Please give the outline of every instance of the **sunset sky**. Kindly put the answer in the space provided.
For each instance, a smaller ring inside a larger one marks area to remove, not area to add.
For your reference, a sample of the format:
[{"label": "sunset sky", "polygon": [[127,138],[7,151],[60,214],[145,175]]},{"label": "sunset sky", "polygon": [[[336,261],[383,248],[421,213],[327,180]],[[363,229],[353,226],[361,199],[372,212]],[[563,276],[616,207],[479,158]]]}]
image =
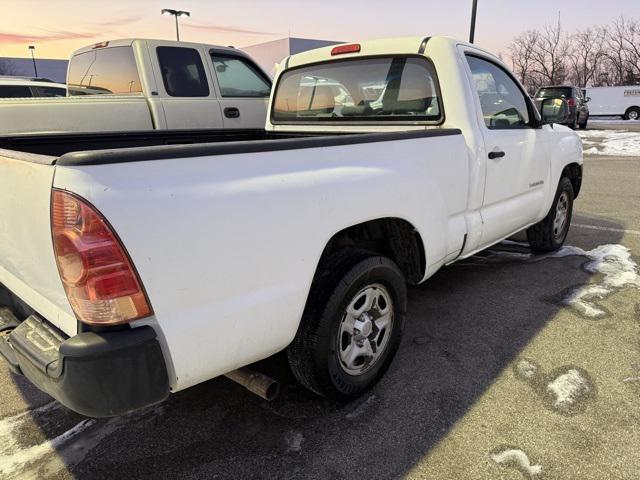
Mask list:
[{"label": "sunset sky", "polygon": [[[27,45],[35,44],[38,58],[68,58],[71,52],[82,46],[104,40],[129,37],[175,39],[174,18],[159,15],[162,8],[171,8],[191,11],[191,18],[181,19],[181,40],[192,41],[241,47],[289,36],[350,41],[350,40],[393,36],[444,34],[464,39],[468,37],[471,0],[161,0],[48,0],[0,0],[0,57],[28,57]],[[506,46],[513,37],[526,29],[535,28],[556,20],[560,10],[563,24],[569,30],[607,22],[621,15],[640,18],[640,0],[581,1],[577,0],[479,0],[476,43],[495,52],[506,52]]]}]

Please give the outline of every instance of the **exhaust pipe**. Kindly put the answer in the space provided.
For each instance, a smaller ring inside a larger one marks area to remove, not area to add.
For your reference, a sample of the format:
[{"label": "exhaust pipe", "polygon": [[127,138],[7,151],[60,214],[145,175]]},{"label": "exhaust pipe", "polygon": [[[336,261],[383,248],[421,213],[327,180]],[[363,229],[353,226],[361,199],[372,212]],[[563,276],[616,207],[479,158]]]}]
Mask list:
[{"label": "exhaust pipe", "polygon": [[276,398],[279,393],[280,387],[280,383],[261,373],[253,371],[247,368],[241,368],[227,373],[226,372],[225,377],[241,385],[253,393],[268,401],[271,401]]}]

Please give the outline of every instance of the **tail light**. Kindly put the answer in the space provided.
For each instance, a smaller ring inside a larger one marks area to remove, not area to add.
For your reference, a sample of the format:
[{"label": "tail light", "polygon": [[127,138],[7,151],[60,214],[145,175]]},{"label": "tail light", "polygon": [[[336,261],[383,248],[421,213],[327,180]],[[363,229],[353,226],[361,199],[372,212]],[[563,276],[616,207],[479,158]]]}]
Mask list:
[{"label": "tail light", "polygon": [[139,278],[123,246],[108,223],[96,209],[80,197],[65,191],[54,189],[52,196],[52,226],[54,250],[59,271],[66,294],[77,318],[84,323],[94,325],[111,325],[125,323],[151,315],[152,310]]},{"label": "tail light", "polygon": [[575,107],[577,104],[577,102],[575,98],[571,98],[571,97],[567,99],[567,103],[569,107]]}]

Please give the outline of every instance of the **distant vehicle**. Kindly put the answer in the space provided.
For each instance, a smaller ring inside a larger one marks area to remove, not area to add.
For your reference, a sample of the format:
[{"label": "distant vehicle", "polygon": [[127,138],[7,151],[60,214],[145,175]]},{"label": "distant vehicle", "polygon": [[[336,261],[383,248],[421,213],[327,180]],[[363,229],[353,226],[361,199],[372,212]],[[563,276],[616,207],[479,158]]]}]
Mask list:
[{"label": "distant vehicle", "polygon": [[62,84],[54,83],[46,79],[32,79],[25,77],[16,77],[2,76],[0,79],[0,98],[22,98],[45,97],[63,97],[67,95],[66,85]]},{"label": "distant vehicle", "polygon": [[565,124],[575,130],[578,126],[581,130],[586,128],[590,114],[589,108],[586,104],[590,101],[589,97],[584,97],[581,89],[573,86],[543,86],[538,89],[533,97],[537,108],[540,109],[543,100],[550,98],[560,98],[565,100],[569,107],[569,115]]},{"label": "distant vehicle", "polygon": [[[238,382],[238,369],[284,350],[293,374],[308,389],[336,400],[349,400],[364,393],[382,377],[401,343],[407,300],[406,284],[421,284],[445,265],[472,255],[524,229],[533,251],[553,251],[562,247],[570,227],[573,204],[582,183],[582,142],[577,134],[561,124],[569,111],[565,99],[546,98],[539,113],[514,75],[499,58],[473,45],[442,37],[417,37],[332,46],[293,55],[280,65],[265,126],[262,130],[22,135],[0,137],[0,353],[12,369],[73,410],[88,416],[117,416],[162,401],[171,394],[225,373]],[[268,383],[255,376],[250,388],[269,399]]]},{"label": "distant vehicle", "polygon": [[587,94],[591,99],[591,114],[603,116],[620,116],[626,120],[640,120],[640,85],[634,86],[604,87],[591,87],[587,88]]},{"label": "distant vehicle", "polygon": [[[193,130],[250,128],[259,129],[264,127],[272,79],[246,54],[233,48],[173,41],[129,39],[105,42],[85,47],[75,52],[70,59],[67,74],[68,98],[19,100],[0,100],[0,134],[31,133],[63,133],[70,132],[87,133],[162,130],[172,129]],[[1,121],[11,117],[11,122]]]}]

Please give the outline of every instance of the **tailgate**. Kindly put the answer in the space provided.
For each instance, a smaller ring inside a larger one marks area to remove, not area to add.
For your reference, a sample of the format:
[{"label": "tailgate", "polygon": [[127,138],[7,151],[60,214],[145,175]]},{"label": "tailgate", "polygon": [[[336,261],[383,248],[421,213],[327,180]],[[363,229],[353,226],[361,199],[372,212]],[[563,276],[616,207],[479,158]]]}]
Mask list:
[{"label": "tailgate", "polygon": [[77,331],[77,323],[67,299],[59,276],[53,252],[50,224],[50,205],[51,189],[55,168],[53,164],[55,158],[0,149],[0,283],[45,318],[69,335],[74,335]]}]

